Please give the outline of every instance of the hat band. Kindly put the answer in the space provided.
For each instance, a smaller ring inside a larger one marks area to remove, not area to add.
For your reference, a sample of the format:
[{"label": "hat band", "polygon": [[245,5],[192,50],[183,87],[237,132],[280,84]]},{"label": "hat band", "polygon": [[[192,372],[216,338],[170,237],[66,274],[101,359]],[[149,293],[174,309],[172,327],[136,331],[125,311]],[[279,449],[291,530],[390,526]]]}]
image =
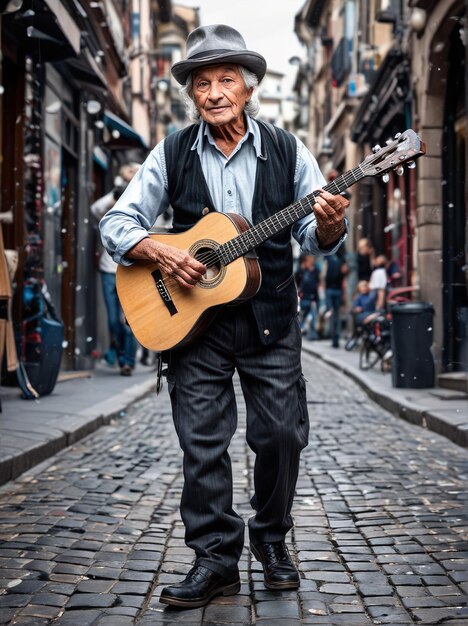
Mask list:
[{"label": "hat band", "polygon": [[206,51],[187,57],[187,61],[199,59],[208,58],[214,55],[217,55],[229,53],[241,53],[248,52],[244,50],[220,49],[215,49]]}]

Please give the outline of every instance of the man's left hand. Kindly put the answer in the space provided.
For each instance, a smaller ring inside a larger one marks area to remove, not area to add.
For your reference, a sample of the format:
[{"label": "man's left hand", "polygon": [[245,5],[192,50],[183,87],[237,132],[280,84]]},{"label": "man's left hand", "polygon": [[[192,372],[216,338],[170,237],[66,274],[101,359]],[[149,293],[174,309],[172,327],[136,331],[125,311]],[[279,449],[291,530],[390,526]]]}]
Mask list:
[{"label": "man's left hand", "polygon": [[319,190],[320,195],[316,196],[316,202],[313,206],[313,208],[317,223],[316,235],[320,248],[327,248],[341,237],[345,229],[344,223],[345,209],[350,205],[349,201],[341,195],[333,195],[323,189]]}]

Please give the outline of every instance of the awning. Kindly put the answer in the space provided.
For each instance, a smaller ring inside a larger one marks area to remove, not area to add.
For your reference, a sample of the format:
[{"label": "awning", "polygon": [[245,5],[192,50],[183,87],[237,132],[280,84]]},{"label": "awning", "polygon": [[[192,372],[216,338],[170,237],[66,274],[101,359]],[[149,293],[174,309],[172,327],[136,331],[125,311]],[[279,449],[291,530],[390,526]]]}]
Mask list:
[{"label": "awning", "polygon": [[59,0],[30,0],[22,6],[22,10],[3,16],[3,28],[17,40],[27,53],[40,55],[42,61],[58,61],[78,55],[80,50],[81,34],[77,25],[71,16],[63,7]]},{"label": "awning", "polygon": [[73,19],[63,6],[61,0],[45,0],[45,1],[49,8],[55,16],[57,22],[64,36],[67,38],[70,45],[74,49],[75,54],[79,54],[81,35],[80,30]]},{"label": "awning", "polygon": [[360,144],[366,143],[374,143],[380,141],[388,126],[394,118],[404,115],[406,101],[409,91],[409,63],[403,52],[397,48],[390,49],[378,70],[368,92],[363,99],[356,113],[351,130],[351,136],[353,141]]},{"label": "awning", "polygon": [[107,155],[106,154],[103,149],[96,145],[93,149],[93,161],[101,167],[102,169],[107,170],[109,166],[109,160]]},{"label": "awning", "polygon": [[66,61],[67,66],[72,70],[72,76],[75,80],[95,86],[103,89],[107,89],[107,84],[105,76],[90,52],[86,47],[77,58],[71,58]]},{"label": "awning", "polygon": [[115,131],[110,141],[106,142],[106,147],[113,149],[126,149],[137,148],[150,149],[145,139],[126,122],[116,115],[108,110],[106,110],[104,114],[103,120],[106,126],[111,132]]}]

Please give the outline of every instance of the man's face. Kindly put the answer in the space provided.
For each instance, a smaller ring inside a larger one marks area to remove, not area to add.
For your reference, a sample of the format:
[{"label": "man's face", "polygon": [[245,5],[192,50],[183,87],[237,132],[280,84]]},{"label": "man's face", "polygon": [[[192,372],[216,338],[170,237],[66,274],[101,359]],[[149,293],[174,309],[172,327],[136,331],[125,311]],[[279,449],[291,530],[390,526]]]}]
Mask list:
[{"label": "man's face", "polygon": [[241,117],[246,104],[249,100],[253,89],[247,89],[239,70],[236,66],[224,65],[203,67],[193,73],[193,95],[196,106],[203,120],[212,126],[220,126],[233,123]]}]

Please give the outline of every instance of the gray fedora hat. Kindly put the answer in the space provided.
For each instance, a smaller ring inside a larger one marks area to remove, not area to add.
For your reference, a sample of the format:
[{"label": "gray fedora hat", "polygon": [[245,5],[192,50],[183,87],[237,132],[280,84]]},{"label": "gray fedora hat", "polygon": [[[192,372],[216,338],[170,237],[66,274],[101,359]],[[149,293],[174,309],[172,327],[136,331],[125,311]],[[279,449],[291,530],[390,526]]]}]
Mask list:
[{"label": "gray fedora hat", "polygon": [[175,63],[171,69],[173,76],[180,84],[184,85],[190,72],[200,67],[219,64],[226,62],[242,65],[255,74],[260,82],[266,73],[266,62],[263,56],[258,53],[247,50],[244,39],[238,31],[227,25],[216,24],[196,28],[187,36],[187,56],[186,60]]}]

